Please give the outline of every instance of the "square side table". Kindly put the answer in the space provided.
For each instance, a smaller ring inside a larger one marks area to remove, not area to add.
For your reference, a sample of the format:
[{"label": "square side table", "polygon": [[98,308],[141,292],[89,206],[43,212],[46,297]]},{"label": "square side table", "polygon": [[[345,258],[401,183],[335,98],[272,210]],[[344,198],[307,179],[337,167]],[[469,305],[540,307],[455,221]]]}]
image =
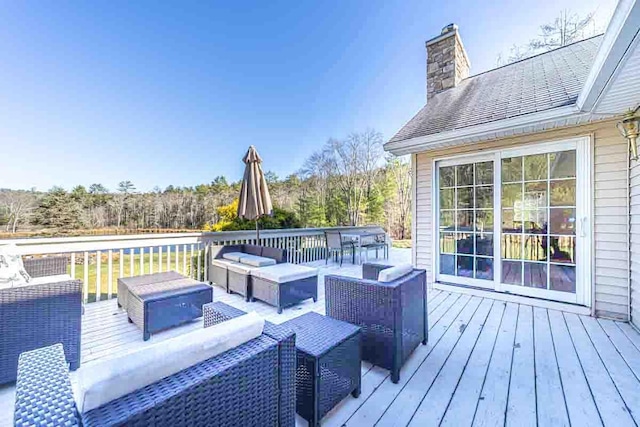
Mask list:
[{"label": "square side table", "polygon": [[296,334],[297,365],[296,378],[296,410],[300,416],[307,420],[312,427],[319,425],[320,419],[349,394],[356,398],[360,396],[361,386],[361,332],[360,327],[311,312],[285,322],[281,325],[293,330]]}]

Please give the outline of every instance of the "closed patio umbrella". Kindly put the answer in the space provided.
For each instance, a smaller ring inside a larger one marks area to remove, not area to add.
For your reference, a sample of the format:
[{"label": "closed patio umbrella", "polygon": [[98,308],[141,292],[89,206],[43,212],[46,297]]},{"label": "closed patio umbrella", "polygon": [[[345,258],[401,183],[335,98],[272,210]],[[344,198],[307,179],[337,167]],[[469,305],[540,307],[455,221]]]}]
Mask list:
[{"label": "closed patio umbrella", "polygon": [[240,194],[238,208],[238,216],[245,219],[255,221],[258,244],[259,244],[259,231],[258,218],[272,214],[272,204],[267,185],[261,165],[262,161],[254,146],[250,146],[242,161],[246,164]]}]

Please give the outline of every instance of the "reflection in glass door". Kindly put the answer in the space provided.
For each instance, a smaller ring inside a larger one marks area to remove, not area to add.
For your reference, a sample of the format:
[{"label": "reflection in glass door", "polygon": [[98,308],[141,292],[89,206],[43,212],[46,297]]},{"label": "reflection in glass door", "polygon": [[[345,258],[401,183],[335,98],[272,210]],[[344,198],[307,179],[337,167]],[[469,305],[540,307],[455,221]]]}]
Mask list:
[{"label": "reflection in glass door", "polygon": [[591,145],[589,138],[578,138],[570,140],[502,150],[477,156],[436,161],[436,240],[434,247],[436,279],[441,282],[494,289],[499,291],[560,301],[589,305],[591,300],[591,277],[590,264],[587,260],[592,259],[590,241],[591,183],[589,179]]},{"label": "reflection in glass door", "polygon": [[501,283],[509,285],[516,285],[533,288],[572,293],[576,293],[576,209],[577,203],[576,192],[576,149],[567,151],[503,158],[501,162],[501,216],[502,220],[501,235]]},{"label": "reflection in glass door", "polygon": [[493,287],[494,273],[494,246],[493,242],[494,224],[494,170],[492,161],[439,167],[439,273],[445,280],[456,283],[470,283],[482,286]]}]

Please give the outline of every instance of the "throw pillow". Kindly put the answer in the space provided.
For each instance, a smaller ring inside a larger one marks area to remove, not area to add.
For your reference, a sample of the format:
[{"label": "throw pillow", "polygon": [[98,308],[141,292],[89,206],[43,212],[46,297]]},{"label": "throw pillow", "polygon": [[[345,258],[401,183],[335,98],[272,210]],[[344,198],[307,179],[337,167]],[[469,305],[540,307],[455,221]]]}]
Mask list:
[{"label": "throw pillow", "polygon": [[9,288],[18,285],[23,285],[28,284],[31,280],[31,278],[24,268],[22,257],[17,252],[17,248],[13,243],[12,244],[0,246],[0,288]]}]

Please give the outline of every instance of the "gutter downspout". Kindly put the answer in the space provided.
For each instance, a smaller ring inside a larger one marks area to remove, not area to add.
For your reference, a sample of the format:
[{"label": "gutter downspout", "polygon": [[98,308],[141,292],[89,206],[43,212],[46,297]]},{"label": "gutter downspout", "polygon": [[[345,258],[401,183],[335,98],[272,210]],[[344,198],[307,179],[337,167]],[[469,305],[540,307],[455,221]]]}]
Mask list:
[{"label": "gutter downspout", "polygon": [[631,297],[632,274],[631,273],[631,252],[632,248],[631,243],[631,227],[632,225],[631,220],[632,216],[631,213],[630,196],[631,190],[630,185],[631,163],[631,158],[627,152],[627,190],[626,194],[627,214],[627,242],[628,246],[627,257],[627,267],[628,275],[627,279],[628,293],[628,314],[627,321],[631,323],[632,304]]}]

